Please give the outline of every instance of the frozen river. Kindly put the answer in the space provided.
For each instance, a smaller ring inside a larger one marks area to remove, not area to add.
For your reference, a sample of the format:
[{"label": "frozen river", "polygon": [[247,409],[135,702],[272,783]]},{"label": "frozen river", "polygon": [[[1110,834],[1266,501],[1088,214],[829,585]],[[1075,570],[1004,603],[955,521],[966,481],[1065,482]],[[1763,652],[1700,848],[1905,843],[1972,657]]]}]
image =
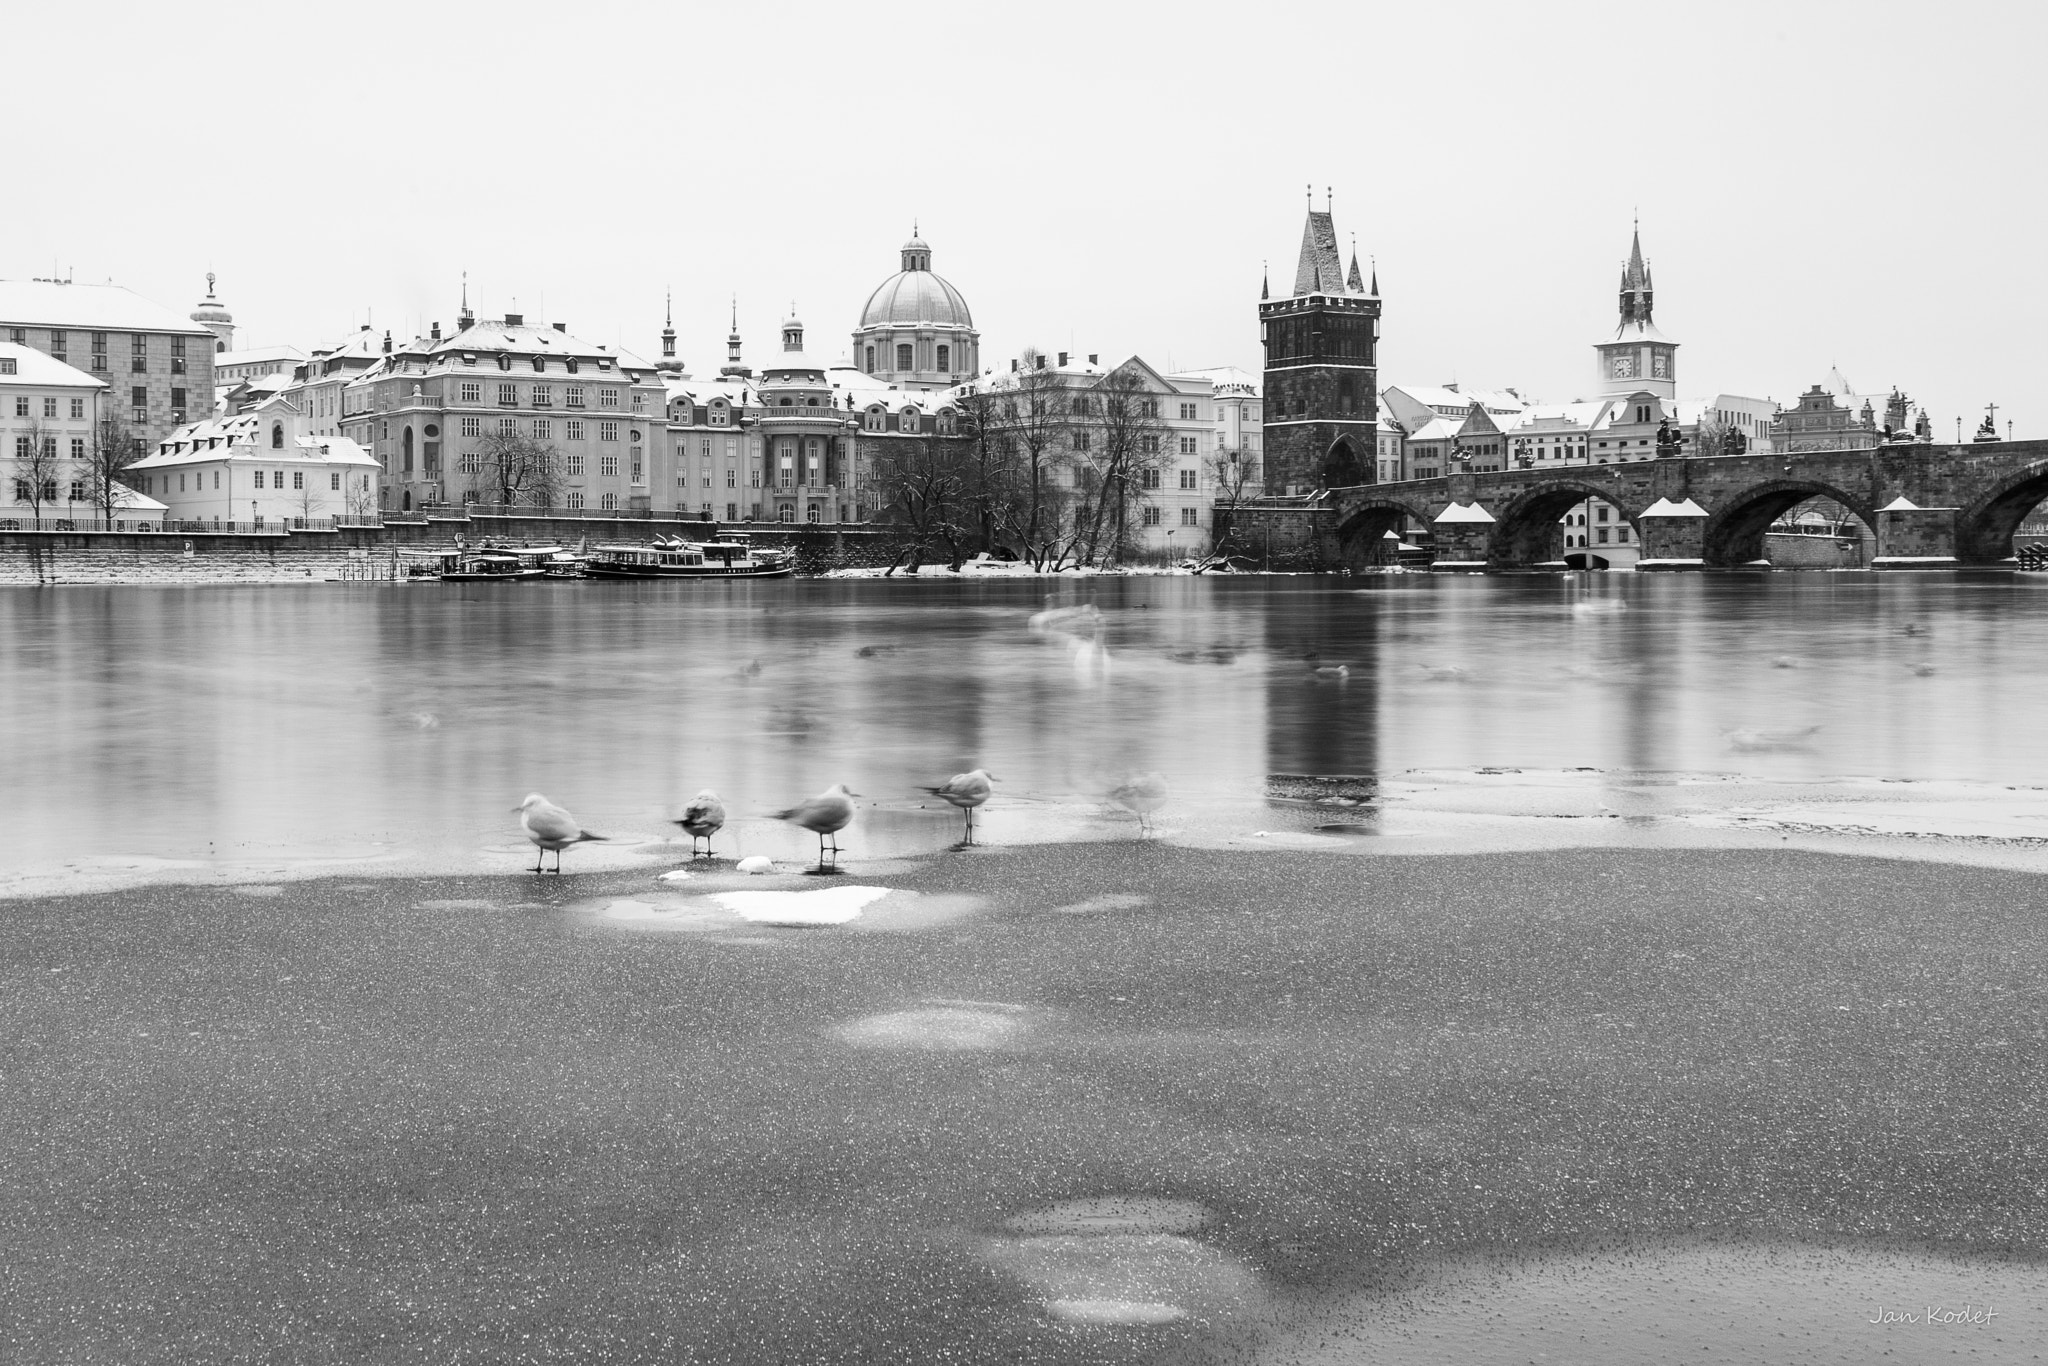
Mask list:
[{"label": "frozen river", "polygon": [[2048,732],[2035,721],[2040,660],[2048,653],[2048,582],[2029,576],[1785,575],[1306,579],[1132,578],[1059,585],[1061,616],[1032,628],[1047,601],[1038,585],[805,581],[732,585],[565,584],[58,589],[0,593],[0,693],[15,818],[0,885],[18,893],[151,879],[269,879],[334,871],[467,872],[511,869],[527,852],[508,808],[538,789],[616,842],[571,854],[571,865],[629,867],[660,855],[687,798],[710,786],[734,813],[720,852],[798,858],[807,842],[768,814],[839,781],[863,797],[846,845],[853,859],[934,852],[955,836],[955,813],[920,802],[918,787],[978,765],[1001,779],[983,828],[995,843],[1122,837],[1136,824],[1104,797],[1126,774],[1158,772],[1171,792],[1159,818],[1168,840],[1337,843],[1368,834],[1376,851],[1464,850],[1597,843],[1908,838],[1904,851],[2028,864],[2048,830]]}]

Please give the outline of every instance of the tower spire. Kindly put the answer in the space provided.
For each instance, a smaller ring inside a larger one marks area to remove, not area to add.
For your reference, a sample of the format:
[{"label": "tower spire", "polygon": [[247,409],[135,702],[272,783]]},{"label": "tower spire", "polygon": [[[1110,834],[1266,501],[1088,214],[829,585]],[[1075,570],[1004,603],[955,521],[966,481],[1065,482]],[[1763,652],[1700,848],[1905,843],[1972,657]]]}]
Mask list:
[{"label": "tower spire", "polygon": [[1352,249],[1350,266],[1346,282],[1346,290],[1350,293],[1365,293],[1365,287],[1360,273],[1356,250],[1355,232],[1352,236]]},{"label": "tower spire", "polygon": [[661,335],[662,345],[662,353],[664,361],[673,361],[675,357],[676,335],[673,325],[672,308],[672,288],[665,292],[665,324]]},{"label": "tower spire", "polygon": [[1270,297],[1270,269],[1269,262],[1262,261],[1262,278],[1261,301],[1267,301]]},{"label": "tower spire", "polygon": [[474,324],[475,318],[467,299],[467,275],[466,270],[462,272],[461,291],[461,301],[458,314],[458,331],[465,330]]},{"label": "tower spire", "polygon": [[1373,258],[1371,269],[1371,282],[1369,290],[1369,294],[1373,297],[1378,297],[1380,293],[1377,281],[1376,264],[1376,258]]}]

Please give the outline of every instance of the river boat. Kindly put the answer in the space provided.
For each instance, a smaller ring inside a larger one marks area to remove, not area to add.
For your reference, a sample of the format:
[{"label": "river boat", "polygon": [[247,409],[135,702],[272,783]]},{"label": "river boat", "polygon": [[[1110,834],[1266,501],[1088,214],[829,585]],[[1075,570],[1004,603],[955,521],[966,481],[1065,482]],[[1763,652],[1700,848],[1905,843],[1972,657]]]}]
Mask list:
[{"label": "river boat", "polygon": [[539,562],[537,555],[552,554],[554,547],[541,552],[527,550],[491,549],[465,552],[457,556],[453,568],[443,570],[439,577],[445,582],[513,582],[547,577],[547,569]]},{"label": "river boat", "polygon": [[756,550],[743,535],[727,535],[711,541],[693,542],[667,537],[648,544],[603,544],[590,550],[583,570],[592,578],[772,578],[792,576],[795,568],[793,555],[780,551]]}]

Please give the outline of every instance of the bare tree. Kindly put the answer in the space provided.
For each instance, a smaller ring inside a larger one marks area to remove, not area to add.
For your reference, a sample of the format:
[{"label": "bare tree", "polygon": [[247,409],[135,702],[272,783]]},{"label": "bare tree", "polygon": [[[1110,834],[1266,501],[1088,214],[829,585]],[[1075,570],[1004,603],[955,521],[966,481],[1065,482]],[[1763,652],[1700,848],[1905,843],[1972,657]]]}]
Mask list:
[{"label": "bare tree", "polygon": [[57,501],[57,486],[64,464],[58,453],[57,436],[41,419],[32,419],[17,434],[14,464],[14,500],[30,505],[33,519],[41,521],[43,505]]},{"label": "bare tree", "polygon": [[94,424],[88,443],[85,464],[85,479],[91,499],[97,507],[103,526],[111,527],[117,509],[126,494],[132,491],[123,478],[128,467],[141,457],[140,443],[116,418],[103,413]]},{"label": "bare tree", "polygon": [[1066,375],[1044,363],[1043,354],[1027,347],[1014,374],[998,377],[991,383],[985,419],[1002,450],[1007,495],[997,507],[998,525],[1037,569],[1055,568],[1070,550],[1067,508],[1071,494],[1061,475],[1066,468],[1072,397]]},{"label": "bare tree", "polygon": [[881,497],[885,500],[885,517],[908,531],[908,544],[887,572],[891,575],[907,555],[909,572],[914,574],[927,556],[942,545],[953,568],[957,569],[962,561],[964,535],[970,510],[966,496],[969,487],[964,448],[959,442],[916,437],[881,442],[882,449],[875,459],[875,476]]},{"label": "bare tree", "polygon": [[564,461],[554,445],[499,431],[483,437],[471,483],[481,501],[507,507],[523,504],[539,507],[552,506],[558,498],[565,478]]},{"label": "bare tree", "polygon": [[326,501],[317,487],[318,471],[309,471],[295,501],[299,509],[298,516],[302,523],[311,523],[325,511]]},{"label": "bare tree", "polygon": [[364,473],[352,469],[344,474],[344,498],[346,514],[354,521],[369,521],[379,510],[374,480]]},{"label": "bare tree", "polygon": [[1088,437],[1085,448],[1076,447],[1076,457],[1089,477],[1086,481],[1091,499],[1089,527],[1083,543],[1086,561],[1106,567],[1116,565],[1130,549],[1132,517],[1149,501],[1147,494],[1158,487],[1161,473],[1170,462],[1169,430],[1160,415],[1161,398],[1147,386],[1142,370],[1128,363],[1103,379],[1088,396],[1086,422],[1074,427],[1074,438]]}]

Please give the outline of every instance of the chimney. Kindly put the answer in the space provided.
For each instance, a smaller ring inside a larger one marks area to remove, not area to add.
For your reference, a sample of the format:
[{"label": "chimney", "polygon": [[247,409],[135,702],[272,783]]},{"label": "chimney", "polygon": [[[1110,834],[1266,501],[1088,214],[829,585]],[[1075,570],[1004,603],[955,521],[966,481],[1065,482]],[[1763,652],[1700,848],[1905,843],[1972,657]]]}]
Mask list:
[{"label": "chimney", "polygon": [[552,325],[555,330],[559,333],[566,334],[566,323],[558,322]]},{"label": "chimney", "polygon": [[1018,364],[1016,359],[1012,358],[1010,362],[1010,369],[1012,373],[1016,373],[1018,369]]},{"label": "chimney", "polygon": [[1069,358],[1069,353],[1061,352],[1058,355],[1057,365],[1062,368],[1067,366]]},{"label": "chimney", "polygon": [[1088,358],[1089,365],[1094,365],[1098,364],[1098,353],[1089,353]]},{"label": "chimney", "polygon": [[384,334],[382,341],[382,352],[385,354],[391,354],[393,347],[392,338],[388,329]]},{"label": "chimney", "polygon": [[436,321],[431,324],[430,340],[437,342],[442,338],[440,322]]},{"label": "chimney", "polygon": [[504,324],[509,327],[514,327],[523,326],[523,314],[509,313],[505,315]]}]

